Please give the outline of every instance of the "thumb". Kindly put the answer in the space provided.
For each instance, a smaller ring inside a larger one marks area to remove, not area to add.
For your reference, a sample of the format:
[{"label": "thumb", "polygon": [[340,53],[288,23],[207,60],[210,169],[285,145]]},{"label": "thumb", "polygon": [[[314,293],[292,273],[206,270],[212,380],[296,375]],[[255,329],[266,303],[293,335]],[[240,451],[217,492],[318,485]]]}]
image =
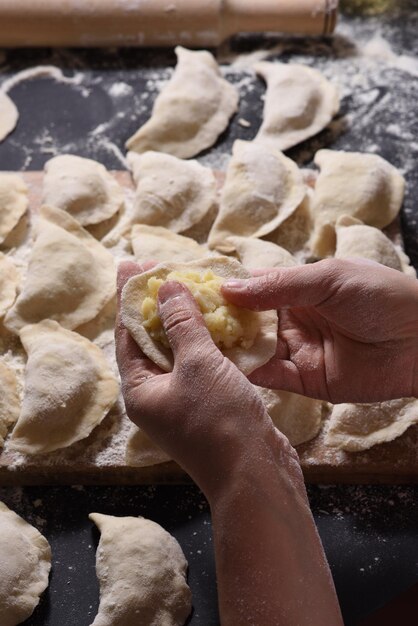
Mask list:
[{"label": "thumb", "polygon": [[196,354],[196,350],[204,348],[206,352],[216,348],[211,337],[197,303],[185,285],[173,281],[169,281],[159,288],[158,296],[159,300],[158,307],[160,316],[166,335],[175,358],[183,361]]},{"label": "thumb", "polygon": [[289,307],[318,306],[335,293],[336,288],[341,284],[341,261],[331,260],[325,260],[308,265],[273,269],[261,276],[245,280],[236,280],[226,281],[222,286],[222,293],[227,300],[238,306],[256,310],[265,310]]}]

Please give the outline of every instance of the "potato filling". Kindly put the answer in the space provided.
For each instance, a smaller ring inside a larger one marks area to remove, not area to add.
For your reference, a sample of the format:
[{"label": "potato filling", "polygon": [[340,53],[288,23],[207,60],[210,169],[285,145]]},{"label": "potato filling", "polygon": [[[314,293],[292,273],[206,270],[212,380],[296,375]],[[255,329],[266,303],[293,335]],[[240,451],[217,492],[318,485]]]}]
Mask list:
[{"label": "potato filling", "polygon": [[228,303],[223,297],[220,290],[223,280],[209,269],[202,272],[192,270],[188,271],[171,271],[164,280],[152,276],[147,282],[148,294],[143,301],[141,309],[143,317],[143,325],[153,339],[162,343],[165,347],[169,346],[161,321],[158,315],[157,302],[159,288],[167,281],[173,280],[185,284],[191,292],[198,304],[205,322],[215,344],[221,349],[226,349],[236,347],[247,349],[251,347],[259,330],[259,321],[256,313]]}]

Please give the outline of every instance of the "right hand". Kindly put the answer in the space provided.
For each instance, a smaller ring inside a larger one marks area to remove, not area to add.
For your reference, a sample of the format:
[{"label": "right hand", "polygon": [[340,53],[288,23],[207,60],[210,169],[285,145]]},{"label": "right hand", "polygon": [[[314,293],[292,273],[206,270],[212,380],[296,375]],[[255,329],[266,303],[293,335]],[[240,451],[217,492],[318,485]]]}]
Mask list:
[{"label": "right hand", "polygon": [[261,271],[257,277],[241,281],[229,281],[222,286],[223,294],[228,301],[239,306],[255,310],[278,309],[279,319],[278,344],[276,354],[268,363],[251,374],[250,380],[260,386],[290,391],[335,403],[350,402],[374,402],[403,397],[418,396],[418,280],[371,261],[357,259],[345,260],[329,259],[309,265]]}]

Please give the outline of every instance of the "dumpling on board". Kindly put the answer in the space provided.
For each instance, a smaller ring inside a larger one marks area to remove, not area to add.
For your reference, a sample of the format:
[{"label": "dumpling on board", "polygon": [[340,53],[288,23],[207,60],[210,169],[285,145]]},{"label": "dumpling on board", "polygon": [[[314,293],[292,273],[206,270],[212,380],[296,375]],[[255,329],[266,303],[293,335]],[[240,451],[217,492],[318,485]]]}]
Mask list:
[{"label": "dumpling on board", "polygon": [[271,146],[260,143],[236,140],[233,147],[233,155],[228,167],[225,183],[221,193],[220,209],[209,235],[208,243],[211,248],[216,248],[223,252],[228,252],[232,249],[225,240],[230,236],[262,237],[273,231],[293,213],[304,199],[306,191],[302,176],[296,164]]},{"label": "dumpling on board", "polygon": [[124,194],[123,190],[116,180],[103,165],[93,160],[69,154],[65,154],[50,159],[45,165],[45,173],[43,183],[43,192],[42,199],[43,203],[60,209],[68,213],[84,226],[100,223],[110,218],[124,206]]},{"label": "dumpling on board", "polygon": [[5,438],[9,429],[17,420],[19,416],[20,406],[20,401],[18,391],[17,378],[14,370],[8,366],[6,362],[0,359],[0,448],[3,446]]},{"label": "dumpling on board", "polygon": [[339,97],[337,88],[325,78],[318,70],[304,65],[264,62],[254,64],[254,69],[267,83],[267,89],[264,108],[263,121],[255,140],[269,143],[277,149],[284,151],[317,134],[326,127],[339,110]]},{"label": "dumpling on board", "polygon": [[28,206],[28,189],[22,178],[18,175],[4,172],[0,172],[0,244],[4,242],[7,237],[18,223],[22,216],[26,213]]},{"label": "dumpling on board", "polygon": [[170,155],[151,151],[140,155],[133,153],[128,153],[128,162],[132,168],[134,180],[137,186],[131,207],[122,215],[120,220],[104,239],[103,243],[108,246],[117,243],[121,236],[128,234],[132,226],[136,224],[141,224],[164,227],[176,233],[182,233],[200,222],[208,212],[217,206],[217,184],[212,170],[201,165],[196,160],[186,161]]},{"label": "dumpling on board", "polygon": [[48,542],[42,534],[36,529],[7,507],[4,503],[0,501],[0,552],[1,556],[0,579],[0,617],[2,626],[16,626],[30,617],[39,603],[40,596],[48,586],[48,579],[51,566],[51,550]]},{"label": "dumpling on board", "polygon": [[54,319],[66,328],[73,329],[93,319],[114,296],[116,291],[116,272],[114,260],[111,254],[72,217],[59,209],[43,206],[35,227],[35,240],[29,261],[28,271],[22,290],[13,306],[6,314],[5,325],[10,331],[17,333],[25,325],[38,322],[44,319]]},{"label": "dumpling on board", "polygon": [[18,109],[14,103],[8,95],[2,91],[0,91],[0,142],[4,140],[15,128],[19,117]]},{"label": "dumpling on board", "polygon": [[249,270],[268,268],[287,267],[294,266],[298,264],[295,258],[290,252],[274,243],[260,239],[248,237],[230,236],[226,242],[233,244],[235,253],[242,265]]},{"label": "dumpling on board", "polygon": [[411,425],[418,423],[418,398],[403,398],[383,402],[359,404],[342,403],[333,407],[327,431],[325,437],[325,444],[335,448],[354,452],[368,449],[378,444],[391,441],[402,435]]},{"label": "dumpling on board", "polygon": [[19,280],[19,272],[11,259],[0,252],[0,319],[4,316],[7,311],[13,304],[16,297]]},{"label": "dumpling on board", "polygon": [[125,457],[126,465],[138,467],[145,467],[160,464],[171,460],[169,456],[147,436],[143,430],[133,424],[126,443]]},{"label": "dumpling on board", "polygon": [[96,570],[100,585],[100,603],[98,613],[92,626],[137,626],[141,624],[145,626],[183,626],[191,611],[191,592],[186,580],[187,568],[188,564],[181,548],[176,539],[155,522],[141,517],[117,517],[95,513],[88,515],[100,530],[101,536],[96,555]]},{"label": "dumpling on board", "polygon": [[151,150],[168,153],[181,158],[193,157],[214,144],[221,133],[227,128],[230,118],[237,110],[239,97],[236,89],[222,77],[219,67],[212,54],[207,51],[191,51],[179,46],[175,50],[178,61],[172,78],[156,99],[151,117],[126,143],[127,149],[140,153]]},{"label": "dumpling on board", "polygon": [[207,257],[211,254],[205,246],[199,244],[191,238],[180,235],[162,227],[142,225],[136,225],[132,227],[131,236],[131,243],[136,260],[142,262],[150,260],[154,260],[160,262],[187,262]]},{"label": "dumpling on board", "polygon": [[356,218],[368,225],[381,229],[388,225],[398,214],[402,204],[404,195],[405,181],[397,169],[380,156],[374,154],[327,150],[321,150],[316,153],[314,163],[321,168],[317,179],[312,202],[312,212],[314,223],[314,230],[310,243],[313,253],[320,258],[334,253],[336,242],[335,225],[339,217],[345,215]]},{"label": "dumpling on board", "polygon": [[101,350],[87,339],[79,334],[62,328],[56,321],[45,320],[39,324],[26,326],[20,332],[21,341],[28,355],[25,373],[24,392],[20,415],[8,443],[9,448],[25,454],[41,454],[67,447],[73,443],[87,437],[91,432],[105,417],[117,399],[119,389],[119,385]]}]

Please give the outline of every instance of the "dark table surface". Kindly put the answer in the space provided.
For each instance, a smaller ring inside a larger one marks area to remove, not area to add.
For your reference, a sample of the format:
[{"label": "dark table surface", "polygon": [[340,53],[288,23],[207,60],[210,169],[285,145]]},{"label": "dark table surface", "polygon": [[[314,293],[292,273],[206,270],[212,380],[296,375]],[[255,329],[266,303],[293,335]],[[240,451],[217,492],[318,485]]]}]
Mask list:
[{"label": "dark table surface", "polygon": [[[340,84],[342,99],[341,114],[323,134],[288,152],[300,165],[310,166],[314,152],[321,147],[377,152],[402,169],[407,181],[407,192],[400,222],[407,252],[418,269],[417,209],[418,173],[417,73],[410,59],[417,54],[418,11],[417,2],[398,2],[395,10],[379,17],[344,17],[334,40],[308,41],[252,36],[238,38],[218,51],[220,58],[233,54],[251,53],[260,48],[272,48],[272,58],[310,63]],[[153,101],[176,60],[171,50],[34,50],[6,51],[0,70],[0,82],[29,67],[49,64],[60,68],[71,83],[42,76],[17,83],[9,92],[20,110],[20,120],[15,132],[0,144],[0,169],[38,170],[55,154],[69,152],[97,159],[112,169],[123,169],[124,141],[148,118]],[[189,576],[194,606],[190,626],[218,626],[210,516],[207,504],[198,489],[190,486],[76,487],[0,488],[0,498],[46,535],[53,549],[53,568],[49,587],[28,626],[88,626],[92,622],[98,606],[98,587],[94,566],[98,534],[86,517],[92,511],[121,515],[142,515],[157,521],[177,537],[190,564]],[[346,624],[354,626],[359,619],[418,581],[417,494],[415,487],[355,486],[310,486],[308,492],[312,509],[333,573]],[[228,71],[228,79],[238,84],[241,94],[240,112],[212,150],[201,156],[201,162],[220,168],[226,163],[234,138],[252,139],[261,121],[263,84],[246,70],[238,67]],[[364,47],[371,40],[377,42],[378,56]],[[393,48],[382,61],[382,40]],[[240,116],[252,122],[246,129],[238,122]],[[354,40],[364,53],[355,50]]]}]

